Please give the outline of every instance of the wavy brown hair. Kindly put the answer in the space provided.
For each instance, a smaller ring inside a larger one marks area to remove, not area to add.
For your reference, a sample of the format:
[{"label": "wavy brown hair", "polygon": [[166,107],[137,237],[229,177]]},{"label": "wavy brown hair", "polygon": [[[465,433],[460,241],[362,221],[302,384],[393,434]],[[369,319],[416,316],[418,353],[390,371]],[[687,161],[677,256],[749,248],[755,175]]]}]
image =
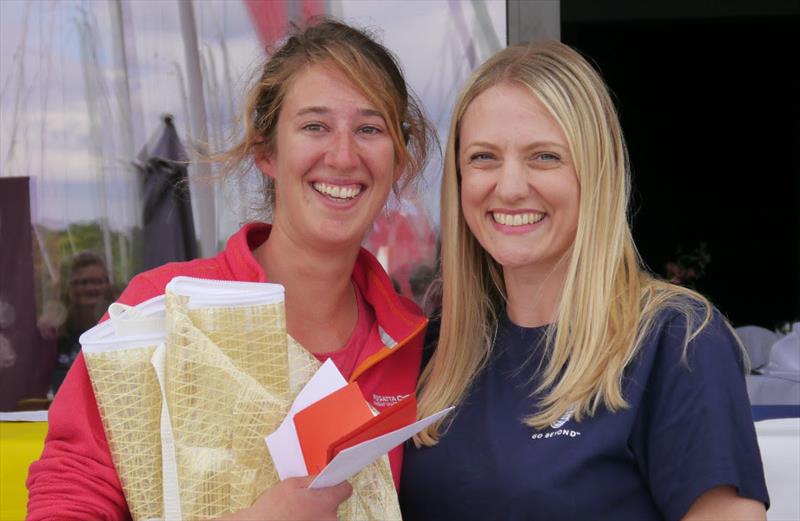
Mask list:
[{"label": "wavy brown hair", "polygon": [[[243,136],[226,151],[211,158],[223,164],[223,171],[227,173],[248,171],[255,155],[272,152],[275,145],[275,133],[283,102],[298,73],[310,65],[324,63],[339,68],[378,110],[386,122],[393,142],[398,163],[403,165],[403,172],[394,189],[398,193],[421,174],[436,143],[435,132],[425,117],[416,98],[407,85],[395,56],[367,32],[328,17],[314,17],[304,29],[293,24],[284,43],[272,53],[263,66],[246,99],[239,126],[244,128]],[[273,192],[271,180],[266,178],[264,191],[268,208],[272,206]]]}]

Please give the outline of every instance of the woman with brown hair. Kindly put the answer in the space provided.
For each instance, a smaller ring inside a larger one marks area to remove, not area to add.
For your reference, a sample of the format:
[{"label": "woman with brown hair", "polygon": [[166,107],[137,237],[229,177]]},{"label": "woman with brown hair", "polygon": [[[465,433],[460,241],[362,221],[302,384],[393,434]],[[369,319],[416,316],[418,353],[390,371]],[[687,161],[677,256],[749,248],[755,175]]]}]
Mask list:
[{"label": "woman with brown hair", "polygon": [[[394,188],[402,187],[421,173],[434,135],[410,92],[392,54],[364,32],[325,18],[301,31],[295,31],[266,63],[244,109],[244,139],[222,156],[230,170],[252,160],[263,174],[273,223],[250,223],[230,238],[224,251],[214,258],[166,265],[134,277],[118,301],[131,306],[164,292],[165,285],[177,274],[213,279],[280,283],[285,287],[286,324],[289,335],[319,360],[332,359],[346,379],[358,382],[364,397],[378,409],[387,405],[382,397],[414,393],[426,320],[413,303],[397,294],[376,259],[359,245]],[[31,466],[29,478],[29,519],[66,518],[97,519],[124,519],[131,516],[108,447],[84,360],[79,356],[51,407],[49,430],[42,458]],[[276,484],[236,519],[334,519],[338,505],[351,494],[348,483],[322,490],[308,490],[309,480],[297,478]],[[391,472],[398,481],[402,456],[401,447],[390,454]]]},{"label": "woman with brown hair", "polygon": [[442,183],[441,210],[443,301],[439,342],[419,381],[421,416],[457,404],[455,414],[422,432],[406,451],[400,498],[405,519],[763,519],[768,498],[745,386],[743,352],[723,317],[698,293],[655,279],[640,264],[627,220],[630,179],[627,154],[615,107],[600,76],[577,52],[557,42],[509,47],[481,65],[465,86],[453,112]]}]

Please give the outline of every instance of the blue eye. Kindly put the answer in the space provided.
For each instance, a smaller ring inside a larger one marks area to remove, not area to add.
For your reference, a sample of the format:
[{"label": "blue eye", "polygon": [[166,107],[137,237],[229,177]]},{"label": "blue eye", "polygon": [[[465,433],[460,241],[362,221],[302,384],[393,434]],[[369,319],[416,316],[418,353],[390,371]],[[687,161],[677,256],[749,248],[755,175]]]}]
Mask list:
[{"label": "blue eye", "polygon": [[560,161],[561,158],[557,155],[552,153],[547,152],[543,152],[535,156],[534,159],[536,159],[550,162],[551,161]]},{"label": "blue eye", "polygon": [[303,126],[302,129],[305,130],[312,132],[320,132],[324,130],[324,128],[322,124],[318,123],[310,123]]},{"label": "blue eye", "polygon": [[479,152],[472,155],[469,157],[470,162],[477,161],[488,161],[494,159],[494,158],[491,154],[483,152]]}]

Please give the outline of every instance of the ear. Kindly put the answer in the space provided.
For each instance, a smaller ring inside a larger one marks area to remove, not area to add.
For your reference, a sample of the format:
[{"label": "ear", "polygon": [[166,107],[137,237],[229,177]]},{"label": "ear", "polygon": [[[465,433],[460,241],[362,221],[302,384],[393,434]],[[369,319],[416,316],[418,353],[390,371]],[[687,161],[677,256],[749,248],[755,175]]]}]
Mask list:
[{"label": "ear", "polygon": [[254,162],[255,164],[262,174],[273,179],[275,178],[275,152],[267,151],[261,146],[259,151],[255,153]]}]

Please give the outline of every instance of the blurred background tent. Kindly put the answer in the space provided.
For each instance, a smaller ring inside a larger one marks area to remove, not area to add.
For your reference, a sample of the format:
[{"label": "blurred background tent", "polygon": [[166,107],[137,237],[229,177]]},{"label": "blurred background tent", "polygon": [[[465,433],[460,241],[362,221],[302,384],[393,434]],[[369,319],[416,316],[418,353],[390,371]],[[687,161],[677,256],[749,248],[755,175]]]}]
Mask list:
[{"label": "blurred background tent", "polygon": [[[496,0],[406,2],[402,1],[318,0],[276,1],[244,0],[163,0],[158,2],[67,0],[3,0],[0,9],[0,176],[28,176],[31,180],[31,220],[33,228],[36,307],[54,299],[59,282],[56,268],[80,251],[91,250],[103,255],[112,285],[123,288],[134,274],[166,261],[214,255],[243,222],[265,218],[260,212],[261,174],[254,167],[224,179],[218,165],[194,161],[183,175],[175,158],[194,157],[194,151],[217,153],[243,132],[236,119],[247,87],[258,75],[260,65],[293,23],[303,25],[311,16],[331,15],[367,29],[395,53],[411,86],[440,134],[446,133],[454,93],[476,65],[506,45],[506,1]],[[379,251],[407,296],[412,296],[407,277],[412,263],[432,264],[438,223],[440,156],[434,153],[418,191],[403,192],[375,229],[376,237],[366,245]],[[156,137],[148,141],[153,125],[164,113],[175,114],[171,124],[164,122]],[[180,142],[186,147],[184,155],[172,155],[170,141]],[[188,188],[174,189],[178,180],[188,178]]]},{"label": "blurred background tent", "polygon": [[172,115],[163,115],[161,126],[142,149],[137,157],[136,165],[141,177],[142,187],[142,235],[141,270],[147,270],[169,262],[190,260],[199,256],[193,221],[187,171],[188,157],[175,128]]}]

